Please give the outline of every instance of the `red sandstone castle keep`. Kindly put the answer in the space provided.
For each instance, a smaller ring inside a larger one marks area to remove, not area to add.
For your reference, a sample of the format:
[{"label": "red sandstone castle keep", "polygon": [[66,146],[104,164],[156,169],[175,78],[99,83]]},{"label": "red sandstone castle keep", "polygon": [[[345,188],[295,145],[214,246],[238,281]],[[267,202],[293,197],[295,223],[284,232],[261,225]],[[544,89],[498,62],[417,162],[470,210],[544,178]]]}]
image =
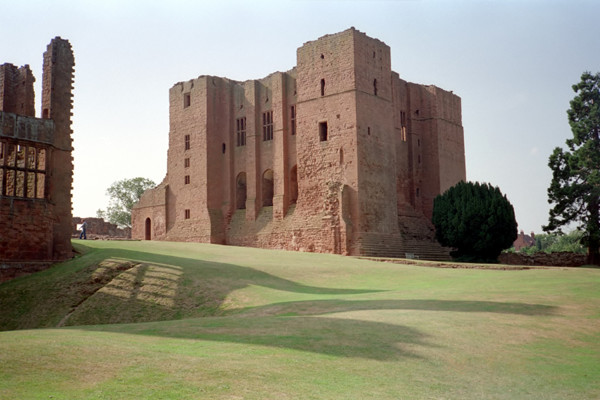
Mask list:
[{"label": "red sandstone castle keep", "polygon": [[55,261],[72,257],[71,236],[72,206],[71,193],[73,174],[71,127],[72,93],[74,58],[70,43],[57,36],[48,46],[43,59],[42,118],[35,118],[33,84],[35,80],[28,65],[19,68],[7,63],[0,66],[0,263],[31,261]]},{"label": "red sandstone castle keep", "polygon": [[162,183],[144,194],[132,213],[132,237],[140,239],[189,241],[357,255],[404,256],[408,253],[424,257],[443,252],[433,241],[430,219],[434,197],[465,177],[464,147],[460,97],[439,88],[406,82],[391,70],[390,47],[352,28],[305,44],[297,50],[297,66],[286,73],[276,72],[260,80],[238,82],[208,75],[176,84],[170,89],[170,125],[167,174]]}]

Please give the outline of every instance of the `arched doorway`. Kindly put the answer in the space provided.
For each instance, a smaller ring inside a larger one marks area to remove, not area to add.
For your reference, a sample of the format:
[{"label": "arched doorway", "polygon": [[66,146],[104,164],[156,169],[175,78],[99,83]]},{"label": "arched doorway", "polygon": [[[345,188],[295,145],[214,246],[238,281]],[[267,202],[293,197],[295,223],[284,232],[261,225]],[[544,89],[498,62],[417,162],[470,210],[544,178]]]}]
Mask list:
[{"label": "arched doorway", "polygon": [[235,197],[236,205],[236,209],[246,209],[246,197],[247,193],[246,186],[246,175],[244,171],[238,174],[236,181],[236,199]]},{"label": "arched doorway", "polygon": [[262,206],[272,206],[273,204],[274,189],[273,170],[268,169],[263,173],[262,186]]},{"label": "arched doorway", "polygon": [[295,164],[294,166],[291,170],[290,175],[290,204],[294,204],[297,202],[298,194],[298,188],[297,171],[297,167]]},{"label": "arched doorway", "polygon": [[145,240],[151,240],[151,220],[150,218],[146,218],[145,223]]}]

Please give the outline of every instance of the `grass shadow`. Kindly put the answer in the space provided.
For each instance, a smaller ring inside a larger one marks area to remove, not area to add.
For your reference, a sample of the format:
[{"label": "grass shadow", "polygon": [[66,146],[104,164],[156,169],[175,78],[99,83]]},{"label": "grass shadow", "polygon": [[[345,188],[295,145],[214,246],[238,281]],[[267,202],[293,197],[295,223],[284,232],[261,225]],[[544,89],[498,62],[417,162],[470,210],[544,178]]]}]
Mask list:
[{"label": "grass shadow", "polygon": [[[327,355],[384,360],[396,360],[407,357],[419,357],[416,349],[420,346],[429,346],[426,335],[417,329],[397,324],[329,315],[342,312],[388,310],[410,310],[497,313],[533,316],[552,316],[556,308],[546,305],[481,301],[455,301],[422,299],[400,300],[368,300],[322,299],[282,302],[256,307],[237,307],[224,304],[232,292],[253,285],[281,291],[322,296],[343,296],[383,292],[378,290],[334,288],[306,285],[249,267],[227,263],[117,248],[90,248],[78,243],[82,255],[72,262],[59,265],[55,271],[48,270],[40,274],[37,282],[53,277],[56,287],[51,297],[63,293],[75,283],[84,287],[88,280],[93,280],[99,265],[112,265],[112,261],[130,263],[130,268],[119,273],[101,288],[82,300],[72,293],[66,299],[74,304],[60,304],[63,315],[56,315],[67,325],[90,331],[105,331],[186,339],[240,343],[313,352]],[[64,269],[72,268],[78,275],[69,282],[63,282]],[[56,308],[56,304],[46,304],[45,313]],[[74,307],[66,322],[63,314]]]},{"label": "grass shadow", "polygon": [[427,335],[417,329],[405,326],[370,321],[310,316],[288,317],[258,317],[246,318],[242,316],[234,317],[188,319],[168,322],[156,322],[128,325],[83,326],[70,328],[94,331],[103,331],[178,339],[235,343],[308,352],[333,356],[388,361],[406,358],[422,358],[417,351],[418,347],[433,346],[427,342]]}]

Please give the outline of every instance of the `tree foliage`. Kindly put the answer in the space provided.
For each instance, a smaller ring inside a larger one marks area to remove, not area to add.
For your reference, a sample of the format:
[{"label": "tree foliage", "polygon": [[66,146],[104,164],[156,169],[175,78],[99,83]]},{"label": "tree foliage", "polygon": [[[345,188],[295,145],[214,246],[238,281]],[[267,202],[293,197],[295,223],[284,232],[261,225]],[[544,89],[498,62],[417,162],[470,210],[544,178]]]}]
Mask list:
[{"label": "tree foliage", "polygon": [[583,237],[583,232],[576,230],[574,230],[566,234],[559,234],[555,233],[545,234],[539,234],[535,235],[535,244],[532,246],[523,248],[518,252],[528,254],[533,254],[537,252],[544,252],[548,253],[559,252],[569,252],[581,254],[585,254],[586,250],[584,246],[580,243]]},{"label": "tree foliage", "polygon": [[568,150],[556,147],[549,159],[549,166],[552,170],[553,176],[551,183],[548,189],[548,200],[552,207],[549,214],[549,223],[542,228],[547,232],[559,232],[564,225],[575,224],[584,234],[582,241],[588,248],[588,263],[600,265],[600,256],[599,252],[600,240],[600,83],[600,73],[593,75],[589,72],[584,72],[581,77],[581,81],[572,87],[576,95],[570,103],[570,108],[567,113],[573,137],[566,141]]},{"label": "tree foliage", "polygon": [[437,240],[444,246],[457,248],[451,255],[456,258],[468,261],[490,261],[495,262],[501,251],[512,246],[517,237],[517,224],[515,218],[513,206],[498,188],[487,184],[460,182],[441,195],[437,196],[434,200],[432,221],[435,227]]},{"label": "tree foliage", "polygon": [[110,201],[106,210],[97,210],[97,216],[121,227],[131,227],[131,211],[134,205],[138,202],[145,190],[157,186],[152,180],[140,177],[129,179],[125,179],[115,182],[107,189],[106,194],[110,197]]}]

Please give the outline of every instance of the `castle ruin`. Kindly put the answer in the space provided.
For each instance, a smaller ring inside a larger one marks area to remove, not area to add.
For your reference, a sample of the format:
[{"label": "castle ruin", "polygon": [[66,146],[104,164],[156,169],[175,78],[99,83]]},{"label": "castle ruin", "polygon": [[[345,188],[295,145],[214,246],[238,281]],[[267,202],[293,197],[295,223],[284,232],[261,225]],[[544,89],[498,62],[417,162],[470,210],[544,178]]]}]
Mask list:
[{"label": "castle ruin", "polygon": [[17,67],[8,63],[0,65],[0,263],[3,269],[10,268],[10,265],[33,261],[50,262],[72,258],[71,238],[72,206],[71,192],[73,179],[73,171],[71,127],[74,59],[70,43],[56,36],[49,44],[43,58],[42,105],[41,118],[35,118],[34,91],[34,77],[28,65]]},{"label": "castle ruin", "polygon": [[297,65],[291,71],[274,73],[262,79],[240,82],[213,76],[204,76],[174,85],[170,90],[170,124],[167,174],[162,183],[144,194],[132,212],[133,239],[187,241],[357,255],[435,258],[448,256],[434,240],[430,221],[434,197],[466,177],[460,97],[439,88],[406,82],[391,70],[390,48],[384,43],[352,28],[305,44],[297,50]]}]

